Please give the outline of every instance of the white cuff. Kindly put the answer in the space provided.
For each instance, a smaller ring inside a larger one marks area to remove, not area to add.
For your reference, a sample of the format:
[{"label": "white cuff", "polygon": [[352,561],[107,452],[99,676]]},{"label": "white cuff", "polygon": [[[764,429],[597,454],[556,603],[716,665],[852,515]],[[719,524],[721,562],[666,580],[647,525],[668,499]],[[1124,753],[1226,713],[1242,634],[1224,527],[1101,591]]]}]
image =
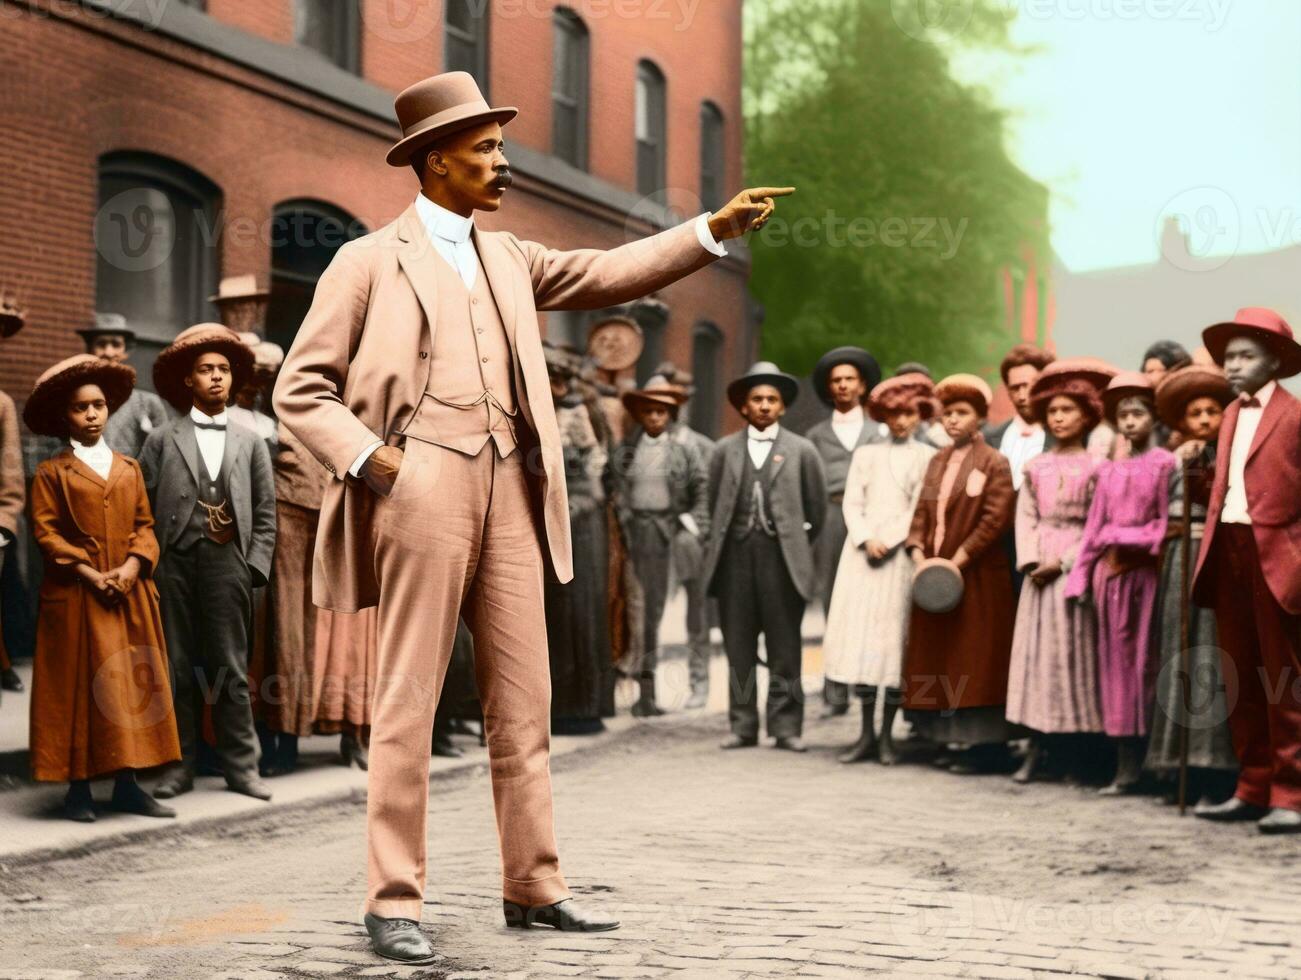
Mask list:
[{"label": "white cuff", "polygon": [[355,478],[360,477],[360,470],[369,457],[379,448],[384,445],[383,440],[376,440],[364,449],[349,468],[348,473]]},{"label": "white cuff", "polygon": [[700,536],[699,527],[692,514],[685,512],[679,515],[679,520],[681,524],[689,533],[698,538]]},{"label": "white cuff", "polygon": [[695,230],[699,241],[702,247],[713,254],[723,258],[728,254],[725,247],[715,239],[709,227],[709,221],[713,212],[707,212],[700,215],[695,221]]}]

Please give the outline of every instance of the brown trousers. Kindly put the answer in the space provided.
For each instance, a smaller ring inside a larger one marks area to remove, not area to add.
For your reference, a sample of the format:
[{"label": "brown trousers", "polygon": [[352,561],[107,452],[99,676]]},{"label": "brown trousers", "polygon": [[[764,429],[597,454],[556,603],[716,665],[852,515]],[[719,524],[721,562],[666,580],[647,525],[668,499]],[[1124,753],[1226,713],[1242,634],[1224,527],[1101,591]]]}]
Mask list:
[{"label": "brown trousers", "polygon": [[543,593],[543,561],[521,452],[499,459],[491,442],[474,457],[409,438],[394,491],[377,506],[374,557],[380,587],[378,673],[372,719],[368,800],[368,911],[383,917],[420,919],[426,875],[426,818],[431,734],[437,702],[448,669],[459,616],[463,615],[475,641],[475,671],[483,709],[502,862],[503,898],[526,904],[551,904],[570,896],[559,867],[554,828],[549,764],[551,695]]}]

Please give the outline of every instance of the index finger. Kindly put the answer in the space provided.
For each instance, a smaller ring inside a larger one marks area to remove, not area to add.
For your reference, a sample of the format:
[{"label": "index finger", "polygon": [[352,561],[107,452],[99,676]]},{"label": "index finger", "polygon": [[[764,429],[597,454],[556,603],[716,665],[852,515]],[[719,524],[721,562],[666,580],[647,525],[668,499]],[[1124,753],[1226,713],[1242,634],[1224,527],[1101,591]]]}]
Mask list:
[{"label": "index finger", "polygon": [[753,189],[751,193],[759,197],[777,197],[788,196],[794,193],[797,188],[791,187],[766,187]]}]

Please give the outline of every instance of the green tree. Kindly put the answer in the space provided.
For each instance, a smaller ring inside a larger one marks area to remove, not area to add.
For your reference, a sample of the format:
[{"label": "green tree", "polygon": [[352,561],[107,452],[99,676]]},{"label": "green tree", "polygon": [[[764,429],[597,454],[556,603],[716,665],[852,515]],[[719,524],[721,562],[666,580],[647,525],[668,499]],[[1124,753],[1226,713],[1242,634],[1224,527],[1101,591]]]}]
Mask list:
[{"label": "green tree", "polygon": [[[823,350],[852,342],[871,349],[887,369],[905,360],[925,360],[937,374],[963,370],[989,374],[1010,341],[1003,317],[1003,271],[1020,263],[1027,252],[1046,255],[1046,193],[1010,161],[1003,147],[1005,117],[983,92],[953,78],[946,49],[922,28],[926,4],[913,0],[751,0],[746,7],[745,121],[747,185],[795,185],[798,193],[779,202],[774,220],[750,241],[753,252],[752,292],[766,309],[762,350],[788,370],[807,373]],[[1009,51],[1006,13],[983,0],[941,8],[970,16],[951,43],[992,46]]]}]

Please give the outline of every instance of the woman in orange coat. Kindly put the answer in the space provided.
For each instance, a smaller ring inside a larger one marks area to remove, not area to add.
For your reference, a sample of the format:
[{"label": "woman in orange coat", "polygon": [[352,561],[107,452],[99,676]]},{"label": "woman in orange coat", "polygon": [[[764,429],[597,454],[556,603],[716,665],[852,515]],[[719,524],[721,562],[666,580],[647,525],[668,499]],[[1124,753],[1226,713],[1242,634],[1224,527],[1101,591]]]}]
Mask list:
[{"label": "woman in orange coat", "polygon": [[69,446],[37,468],[30,497],[33,530],[47,567],[41,588],[31,711],[31,754],[34,779],[70,782],[64,816],[84,823],[96,819],[89,780],[115,773],[111,809],[155,817],[173,817],[176,812],[154,801],[136,782],[135,771],[180,759],[157,591],[151,577],[159,552],[143,477],[137,461],[109,450],[101,435],[108,417],[132,393],[134,370],[83,354],[58,363],[42,374],[23,411],[24,420],[33,433],[71,440]]}]

